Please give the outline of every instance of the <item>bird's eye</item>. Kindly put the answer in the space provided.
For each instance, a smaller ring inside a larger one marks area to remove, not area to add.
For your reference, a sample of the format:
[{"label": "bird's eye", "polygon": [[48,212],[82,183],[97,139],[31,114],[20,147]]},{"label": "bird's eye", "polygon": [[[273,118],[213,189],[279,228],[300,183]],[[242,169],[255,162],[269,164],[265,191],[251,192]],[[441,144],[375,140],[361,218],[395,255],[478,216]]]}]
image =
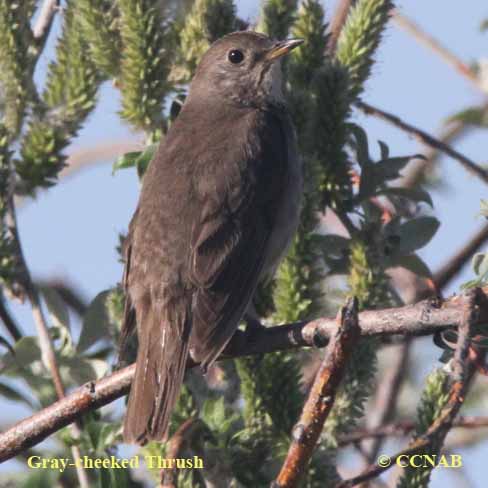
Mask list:
[{"label": "bird's eye", "polygon": [[242,62],[244,59],[244,55],[242,51],[236,49],[232,50],[228,53],[228,58],[230,62],[234,64],[238,64]]}]

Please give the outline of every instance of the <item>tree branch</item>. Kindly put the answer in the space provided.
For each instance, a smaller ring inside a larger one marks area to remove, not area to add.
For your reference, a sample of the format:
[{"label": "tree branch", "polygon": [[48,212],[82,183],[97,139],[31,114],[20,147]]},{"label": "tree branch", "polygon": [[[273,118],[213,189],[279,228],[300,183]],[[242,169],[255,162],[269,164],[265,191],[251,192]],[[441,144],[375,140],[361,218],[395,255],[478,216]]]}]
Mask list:
[{"label": "tree branch", "polygon": [[394,22],[400,27],[410,34],[412,37],[435,53],[456,71],[469,81],[479,90],[485,93],[485,91],[481,85],[476,75],[469,66],[451,52],[436,39],[422,30],[416,23],[395,11],[393,17]]},{"label": "tree branch", "polygon": [[344,374],[346,363],[354,345],[360,337],[360,331],[358,321],[358,303],[356,298],[349,300],[348,304],[341,309],[338,319],[339,324],[326,349],[324,359],[318,371],[298,422],[293,428],[292,439],[286,458],[276,480],[272,485],[273,488],[290,488],[297,485],[308,465],[323,428],[324,423],[328,416],[334,403],[335,395]]},{"label": "tree branch", "polygon": [[488,225],[484,225],[436,272],[433,279],[438,289],[445,288],[449,283],[470,259],[473,255],[488,239]]},{"label": "tree branch", "polygon": [[[195,425],[198,423],[196,418],[191,417],[181,424],[171,438],[169,439],[165,455],[170,459],[175,459],[183,457],[183,452],[190,438],[192,433],[195,429]],[[175,465],[172,469],[161,469],[161,482],[159,488],[177,488],[178,470]]]},{"label": "tree branch", "polygon": [[33,28],[33,36],[36,44],[37,56],[41,53],[43,49],[50,32],[56,12],[60,9],[59,0],[44,0],[37,19]]},{"label": "tree branch", "polygon": [[448,145],[435,138],[426,132],[416,127],[405,122],[395,115],[387,112],[361,101],[357,101],[354,105],[367,115],[372,115],[386,121],[411,135],[421,142],[443,152],[459,162],[467,171],[476,176],[486,183],[488,183],[488,172],[480,166],[471,160]]},{"label": "tree branch", "polygon": [[464,401],[468,386],[475,371],[472,363],[468,356],[470,345],[470,337],[471,331],[478,319],[480,308],[480,302],[481,294],[479,289],[473,289],[468,292],[466,301],[463,305],[463,315],[458,331],[458,338],[453,359],[452,380],[448,399],[440,415],[435,420],[426,432],[412,441],[408,447],[397,454],[391,457],[391,463],[387,466],[373,466],[359,475],[338,483],[337,488],[349,488],[375,478],[394,465],[401,456],[408,456],[422,451],[434,444],[440,448],[447,434],[453,425],[456,416]]},{"label": "tree branch", "polygon": [[[90,382],[48,407],[26,419],[21,421],[0,435],[0,462],[10,459],[27,448],[34,446],[53,433],[69,424],[87,412],[108,404],[127,393],[135,371],[134,364],[96,382]],[[363,311],[359,315],[359,325],[362,336],[388,336],[398,334],[410,336],[429,335],[450,327],[458,327],[462,321],[465,306],[468,300],[467,295],[456,295],[446,300],[425,300],[414,305],[380,310]],[[281,350],[305,347],[324,347],[337,330],[336,318],[320,318],[309,322],[302,322],[259,329],[248,335],[241,331],[237,331],[219,359],[228,359],[250,355],[263,354]],[[482,291],[478,300],[479,312],[476,323],[482,324],[488,322],[488,287]],[[187,367],[195,367],[195,363],[189,361]]]},{"label": "tree branch", "polygon": [[[12,193],[7,200],[7,222],[16,247],[16,258],[19,286],[21,290],[27,297],[31,305],[34,322],[36,327],[39,340],[39,346],[41,350],[41,360],[47,371],[51,374],[57,396],[61,400],[65,398],[65,391],[60,372],[56,358],[54,346],[51,339],[47,323],[42,309],[38,291],[32,280],[24,257],[17,225],[16,210]],[[87,474],[81,463],[81,453],[78,446],[73,445],[71,449],[75,462],[78,479],[81,488],[89,488],[89,482]],[[70,426],[71,431],[75,437],[79,437],[81,433],[80,427],[76,423]]]},{"label": "tree branch", "polygon": [[[373,430],[382,426],[391,421],[395,415],[399,393],[408,370],[409,361],[412,342],[411,338],[407,338],[402,344],[394,345],[395,352],[392,364],[388,364],[388,368],[378,388],[375,399],[375,404],[366,420],[369,428]],[[382,444],[382,439],[378,437],[372,440],[367,447],[367,460],[369,464],[375,460]]]},{"label": "tree branch", "polygon": [[[428,146],[423,154],[426,159],[419,159],[409,165],[406,172],[402,176],[400,182],[401,186],[409,188],[412,188],[425,179],[426,174],[431,171],[438,160],[441,153],[439,149]],[[443,143],[451,145],[467,133],[468,127],[465,123],[458,121],[452,121],[442,132],[437,138]]]},{"label": "tree branch", "polygon": [[[400,437],[405,436],[414,430],[416,426],[415,421],[405,420],[369,429],[361,429],[339,437],[338,446],[342,447],[368,439],[375,439],[387,437]],[[454,421],[452,427],[473,430],[483,428],[488,428],[488,417],[484,416],[462,416]]]}]

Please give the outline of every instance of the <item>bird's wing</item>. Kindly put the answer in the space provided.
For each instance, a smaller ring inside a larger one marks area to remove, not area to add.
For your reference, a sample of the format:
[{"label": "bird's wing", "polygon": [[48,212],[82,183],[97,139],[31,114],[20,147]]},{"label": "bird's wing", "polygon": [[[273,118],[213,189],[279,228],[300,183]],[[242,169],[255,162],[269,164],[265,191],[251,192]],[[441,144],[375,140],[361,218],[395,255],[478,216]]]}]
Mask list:
[{"label": "bird's wing", "polygon": [[199,218],[195,220],[192,230],[190,264],[190,279],[196,286],[197,290],[194,295],[192,310],[191,355],[206,368],[213,362],[231,338],[255,290],[263,268],[268,244],[284,194],[287,175],[287,140],[280,120],[274,113],[261,113],[243,154],[243,160],[235,164],[220,164],[225,174],[220,174],[217,181],[225,183],[212,196],[202,199],[202,206]]},{"label": "bird's wing", "polygon": [[132,238],[133,229],[137,218],[138,209],[137,208],[129,226],[129,231],[123,243],[122,253],[125,263],[124,268],[124,272],[122,280],[122,285],[125,295],[125,300],[124,313],[119,341],[118,352],[119,357],[118,362],[119,366],[123,364],[128,358],[126,357],[127,353],[129,340],[136,331],[136,324],[135,309],[133,305],[128,291],[129,275],[131,266]]}]

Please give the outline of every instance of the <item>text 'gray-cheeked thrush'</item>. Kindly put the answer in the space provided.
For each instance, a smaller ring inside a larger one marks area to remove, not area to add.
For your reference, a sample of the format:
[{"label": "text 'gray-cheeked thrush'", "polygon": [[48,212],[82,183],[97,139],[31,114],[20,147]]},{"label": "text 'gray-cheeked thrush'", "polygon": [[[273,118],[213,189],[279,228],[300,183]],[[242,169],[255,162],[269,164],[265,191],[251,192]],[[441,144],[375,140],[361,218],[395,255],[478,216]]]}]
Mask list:
[{"label": "text 'gray-cheeked thrush'", "polygon": [[248,30],[230,34],[216,41],[206,53],[197,69],[184,106],[162,142],[144,177],[138,205],[130,224],[125,246],[125,270],[123,282],[127,295],[120,350],[122,355],[131,334],[136,330],[139,344],[135,377],[132,383],[124,425],[125,442],[143,444],[150,440],[166,440],[169,420],[183,380],[188,354],[206,370],[216,359],[233,335],[251,300],[258,283],[273,274],[285,253],[298,225],[302,190],[302,177],[293,127],[283,98],[280,58],[303,41],[299,40],[274,41],[263,35]]}]

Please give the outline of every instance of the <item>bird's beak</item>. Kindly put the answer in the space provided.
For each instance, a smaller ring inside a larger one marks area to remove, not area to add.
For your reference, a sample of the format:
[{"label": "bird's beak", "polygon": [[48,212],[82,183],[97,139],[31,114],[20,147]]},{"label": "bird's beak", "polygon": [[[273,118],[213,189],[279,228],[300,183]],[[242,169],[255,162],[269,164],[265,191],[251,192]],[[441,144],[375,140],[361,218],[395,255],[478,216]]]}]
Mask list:
[{"label": "bird's beak", "polygon": [[267,61],[273,61],[287,54],[296,47],[302,44],[305,41],[302,39],[289,39],[287,40],[281,41],[275,44],[273,47],[269,49],[265,56]]}]

